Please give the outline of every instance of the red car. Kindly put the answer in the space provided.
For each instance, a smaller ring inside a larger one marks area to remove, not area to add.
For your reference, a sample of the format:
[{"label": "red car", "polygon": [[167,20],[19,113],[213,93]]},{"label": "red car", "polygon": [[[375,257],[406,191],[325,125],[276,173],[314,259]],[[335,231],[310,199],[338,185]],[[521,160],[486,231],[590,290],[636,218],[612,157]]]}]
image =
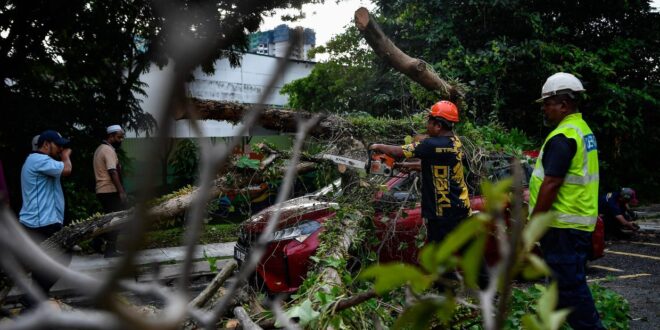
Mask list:
[{"label": "red car", "polygon": [[[314,255],[319,245],[319,235],[323,229],[322,223],[335,215],[336,203],[328,201],[323,196],[333,191],[331,185],[314,194],[288,200],[281,207],[281,216],[272,240],[267,246],[267,251],[257,267],[256,274],[259,283],[263,283],[268,291],[272,293],[295,292],[302,283],[310,267],[310,257]],[[420,243],[420,230],[423,226],[418,185],[417,174],[399,174],[385,181],[388,191],[377,193],[375,197],[377,213],[373,221],[377,241],[384,244],[375,244],[370,247],[378,252],[380,262],[395,261],[403,261],[409,263],[416,263]],[[251,245],[258,238],[275,209],[272,205],[252,217],[241,225],[238,239],[234,252],[234,258],[240,263],[244,261]],[[495,241],[488,243],[486,249],[486,261],[492,265],[498,257]],[[470,205],[474,211],[482,210],[485,202],[481,196],[472,196]],[[383,206],[391,203],[397,206],[388,208]],[[403,212],[396,212],[401,208]]]}]

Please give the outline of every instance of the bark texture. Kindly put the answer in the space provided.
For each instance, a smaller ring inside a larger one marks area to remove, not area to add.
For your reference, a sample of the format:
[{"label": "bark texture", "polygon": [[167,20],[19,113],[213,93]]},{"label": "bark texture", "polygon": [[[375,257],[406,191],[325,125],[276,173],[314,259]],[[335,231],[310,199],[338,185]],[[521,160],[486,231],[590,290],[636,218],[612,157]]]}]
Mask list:
[{"label": "bark texture", "polygon": [[[175,118],[177,120],[188,119],[211,120],[223,120],[236,124],[240,123],[241,120],[250,109],[249,105],[227,102],[192,99],[192,106],[178,112]],[[309,112],[275,108],[265,108],[260,118],[259,123],[264,128],[281,132],[295,133],[297,129],[297,124],[299,119],[308,119],[315,115]],[[308,135],[323,139],[332,139],[339,136],[360,138],[352,125],[344,119],[338,116],[326,114],[321,117],[317,126],[312,129]]]},{"label": "bark texture", "polygon": [[452,102],[456,102],[463,96],[459,90],[441,78],[434,72],[429,69],[429,65],[423,60],[411,57],[402,51],[385,35],[380,27],[375,21],[366,8],[362,7],[355,12],[355,24],[367,42],[378,56],[395,69],[402,73],[429,90],[439,91]]}]

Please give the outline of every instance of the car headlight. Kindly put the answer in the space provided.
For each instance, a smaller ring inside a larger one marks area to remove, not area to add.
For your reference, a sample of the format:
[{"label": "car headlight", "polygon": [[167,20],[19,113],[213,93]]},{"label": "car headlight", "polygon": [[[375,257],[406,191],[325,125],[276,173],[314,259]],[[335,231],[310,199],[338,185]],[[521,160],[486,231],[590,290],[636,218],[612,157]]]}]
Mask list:
[{"label": "car headlight", "polygon": [[277,231],[273,234],[273,238],[269,241],[273,242],[286,240],[295,239],[300,242],[302,242],[313,233],[319,229],[321,225],[318,221],[305,221],[294,226],[290,227]]}]

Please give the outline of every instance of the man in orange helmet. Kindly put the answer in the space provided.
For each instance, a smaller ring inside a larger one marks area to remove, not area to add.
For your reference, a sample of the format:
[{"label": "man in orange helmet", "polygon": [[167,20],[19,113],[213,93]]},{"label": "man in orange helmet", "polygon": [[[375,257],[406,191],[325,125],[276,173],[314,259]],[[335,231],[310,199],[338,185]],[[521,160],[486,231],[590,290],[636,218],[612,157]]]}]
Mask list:
[{"label": "man in orange helmet", "polygon": [[464,219],[471,215],[470,204],[467,186],[465,182],[462,161],[463,156],[462,145],[459,139],[453,132],[453,125],[459,121],[458,110],[455,104],[449,101],[440,101],[432,106],[428,116],[427,127],[428,137],[422,141],[402,146],[375,144],[371,145],[370,149],[388,154],[396,158],[417,158],[421,160],[422,186],[422,215],[425,220],[427,228],[427,241],[432,242],[440,242]]}]

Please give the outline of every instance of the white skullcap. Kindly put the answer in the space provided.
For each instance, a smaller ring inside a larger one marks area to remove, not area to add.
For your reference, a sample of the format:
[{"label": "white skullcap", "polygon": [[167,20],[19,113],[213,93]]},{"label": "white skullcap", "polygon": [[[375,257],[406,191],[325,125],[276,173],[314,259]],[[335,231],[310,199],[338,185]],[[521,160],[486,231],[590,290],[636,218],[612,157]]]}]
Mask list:
[{"label": "white skullcap", "polygon": [[37,151],[39,149],[38,146],[38,142],[40,135],[41,134],[38,134],[34,136],[32,140],[32,151]]},{"label": "white skullcap", "polygon": [[109,134],[121,131],[123,131],[123,130],[120,125],[111,125],[106,128],[106,133]]}]

